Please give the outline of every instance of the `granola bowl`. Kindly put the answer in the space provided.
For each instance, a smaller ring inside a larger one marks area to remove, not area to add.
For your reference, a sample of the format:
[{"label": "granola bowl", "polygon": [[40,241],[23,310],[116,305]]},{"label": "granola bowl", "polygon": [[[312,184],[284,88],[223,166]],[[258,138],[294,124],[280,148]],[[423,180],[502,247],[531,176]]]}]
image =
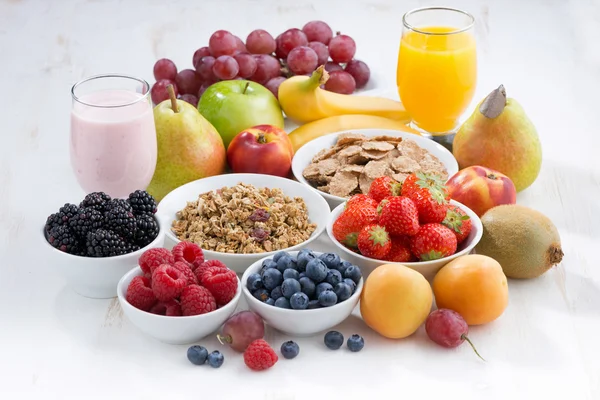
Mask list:
[{"label": "granola bowl", "polygon": [[157,216],[160,224],[165,229],[165,247],[171,248],[182,240],[196,242],[203,250],[207,258],[220,260],[237,273],[242,274],[248,267],[258,260],[282,250],[289,251],[300,249],[318,238],[325,229],[330,210],[326,201],[315,189],[290,179],[260,174],[225,174],[193,181],[174,190],[161,200]]},{"label": "granola bowl", "polygon": [[[430,139],[407,132],[391,130],[371,129],[359,129],[333,133],[314,139],[297,150],[292,161],[292,172],[299,182],[316,190],[325,198],[332,210],[346,201],[350,194],[365,193],[373,179],[382,175],[389,175],[401,182],[409,173],[419,171],[434,171],[440,173],[446,180],[459,170],[457,162],[451,152],[441,145]],[[353,135],[360,135],[366,139],[352,143]],[[312,162],[322,157],[325,163]],[[340,144],[338,140],[344,136],[344,143]],[[336,148],[341,150],[335,152]],[[341,195],[347,192],[346,196]],[[383,139],[387,138],[390,142]]]}]

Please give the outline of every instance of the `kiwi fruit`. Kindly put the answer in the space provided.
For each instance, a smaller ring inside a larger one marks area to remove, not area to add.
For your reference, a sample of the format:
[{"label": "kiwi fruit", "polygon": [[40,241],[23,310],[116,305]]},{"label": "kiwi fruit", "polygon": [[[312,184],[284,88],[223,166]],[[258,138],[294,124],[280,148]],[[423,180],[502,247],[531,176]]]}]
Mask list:
[{"label": "kiwi fruit", "polygon": [[525,279],[538,277],[562,261],[564,254],[561,247],[560,237],[557,229],[550,219],[540,212],[524,206],[514,204],[497,206],[487,211],[481,218],[483,229],[482,239],[475,248],[476,253],[491,257],[500,263],[505,274],[508,278]]}]

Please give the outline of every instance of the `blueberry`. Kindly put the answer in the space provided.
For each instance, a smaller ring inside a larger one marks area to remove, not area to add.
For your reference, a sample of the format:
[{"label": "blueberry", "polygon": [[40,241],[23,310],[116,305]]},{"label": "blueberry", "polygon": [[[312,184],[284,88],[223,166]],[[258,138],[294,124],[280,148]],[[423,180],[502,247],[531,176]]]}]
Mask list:
[{"label": "blueberry", "polygon": [[269,297],[265,302],[266,304],[274,306],[273,305],[275,304],[275,300],[271,297]]},{"label": "blueberry", "polygon": [[282,290],[281,286],[276,286],[271,292],[271,298],[273,298],[275,300],[283,296]]},{"label": "blueberry", "polygon": [[289,278],[297,280],[299,280],[299,275],[300,275],[298,271],[294,269],[288,268],[290,269],[286,269],[283,273],[283,278],[284,280]]},{"label": "blueberry", "polygon": [[347,342],[347,346],[351,352],[357,352],[363,349],[364,345],[364,340],[360,335],[354,334],[352,336],[348,338]]},{"label": "blueberry", "polygon": [[301,309],[299,310],[306,309],[308,306],[309,300],[308,296],[304,293],[300,292],[296,292],[291,296],[290,300],[290,304],[291,308],[296,309]]},{"label": "blueberry", "polygon": [[344,301],[351,297],[352,293],[352,289],[347,283],[343,282],[339,283],[335,286],[334,291],[337,297],[339,303],[340,302]]},{"label": "blueberry", "polygon": [[311,250],[307,249],[303,249],[298,253],[297,258],[297,265],[298,271],[303,272],[306,270],[307,263],[311,260],[316,259],[315,255]]},{"label": "blueberry", "polygon": [[193,364],[197,365],[201,365],[205,364],[208,356],[208,352],[206,348],[198,345],[195,345],[188,348],[187,353],[187,357],[189,361]]},{"label": "blueberry", "polygon": [[270,296],[269,297],[269,292],[265,289],[258,289],[251,293],[257,299],[263,302],[265,302]]},{"label": "blueberry", "polygon": [[291,309],[290,303],[288,299],[284,297],[281,297],[277,299],[274,304],[276,308],[277,307],[287,309]]},{"label": "blueberry", "polygon": [[318,300],[321,306],[325,307],[329,307],[335,305],[337,302],[337,296],[334,291],[330,290],[325,290],[327,291],[324,291],[319,295]]},{"label": "blueberry", "polygon": [[339,349],[342,345],[344,341],[344,337],[343,336],[340,332],[336,331],[330,331],[325,334],[324,338],[324,342],[326,346],[330,349],[335,350]]},{"label": "blueberry", "polygon": [[316,286],[316,290],[315,297],[318,298],[322,292],[329,290],[329,291],[333,291],[334,289],[334,287],[330,284],[326,282],[322,282]]},{"label": "blueberry", "polygon": [[362,274],[359,267],[355,265],[353,265],[348,267],[344,273],[344,278],[349,278],[353,280],[356,284],[358,284],[362,276]]},{"label": "blueberry", "polygon": [[342,281],[347,284],[351,287],[352,294],[353,293],[354,293],[356,289],[356,284],[352,279],[346,278]]},{"label": "blueberry", "polygon": [[297,343],[293,341],[287,341],[282,344],[280,351],[284,358],[288,359],[292,359],[296,357],[299,353],[299,347]]},{"label": "blueberry", "polygon": [[295,293],[301,291],[301,286],[300,284],[297,280],[289,278],[291,279],[285,279],[282,284],[281,286],[283,295],[288,299]]},{"label": "blueberry", "polygon": [[282,256],[277,262],[277,269],[282,273],[287,269],[296,269],[296,262],[289,256]]},{"label": "blueberry", "polygon": [[266,270],[272,268],[276,268],[277,266],[276,261],[275,263],[272,259],[268,259],[263,261],[260,273],[261,275],[262,276]]},{"label": "blueberry", "polygon": [[338,268],[341,261],[340,257],[336,254],[334,253],[322,253],[318,258],[323,261],[328,268],[332,269],[336,269]]},{"label": "blueberry", "polygon": [[353,264],[348,261],[344,260],[338,265],[337,271],[338,270],[344,277],[344,274],[347,268],[353,265]]},{"label": "blueberry", "polygon": [[321,260],[317,259],[312,259],[314,260],[309,261],[306,267],[306,275],[310,278],[316,283],[319,283],[326,279],[327,273],[327,268],[325,264]]},{"label": "blueberry", "polygon": [[282,273],[275,268],[270,268],[265,271],[262,277],[263,286],[268,290],[272,290],[281,284],[283,280]]},{"label": "blueberry", "polygon": [[221,367],[224,361],[224,357],[223,354],[218,351],[214,351],[208,355],[208,363],[211,367],[216,368],[217,368]]},{"label": "blueberry", "polygon": [[316,287],[315,283],[309,278],[307,277],[303,277],[299,279],[299,282],[301,286],[301,291],[306,294],[309,298],[311,298],[315,295]]},{"label": "blueberry", "polygon": [[309,301],[307,309],[316,309],[321,307],[319,302],[318,299],[314,299],[316,300],[311,300]]},{"label": "blueberry", "polygon": [[288,253],[284,251],[280,251],[276,253],[275,253],[273,257],[273,261],[277,263],[279,259],[285,256],[286,256],[290,257],[289,253]]},{"label": "blueberry", "polygon": [[326,282],[333,286],[334,287],[343,280],[342,275],[338,270],[333,269],[329,269],[327,273],[326,280]]},{"label": "blueberry", "polygon": [[263,285],[261,277],[258,273],[252,273],[254,274],[250,274],[247,280],[247,287],[251,292],[256,290],[259,289],[263,288]]}]

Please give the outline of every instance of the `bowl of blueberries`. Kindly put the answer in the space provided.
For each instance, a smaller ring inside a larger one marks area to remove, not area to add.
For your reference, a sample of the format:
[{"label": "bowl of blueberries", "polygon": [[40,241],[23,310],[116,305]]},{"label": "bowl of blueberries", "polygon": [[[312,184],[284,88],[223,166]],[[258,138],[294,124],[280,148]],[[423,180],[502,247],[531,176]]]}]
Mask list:
[{"label": "bowl of blueberries", "polygon": [[250,309],[260,315],[266,323],[279,330],[290,335],[301,336],[310,336],[329,329],[344,321],[352,312],[359,300],[363,285],[363,277],[359,267],[340,258],[338,254],[315,252],[309,249],[289,252],[281,251],[272,256],[259,260],[248,267],[242,277],[242,290]]}]

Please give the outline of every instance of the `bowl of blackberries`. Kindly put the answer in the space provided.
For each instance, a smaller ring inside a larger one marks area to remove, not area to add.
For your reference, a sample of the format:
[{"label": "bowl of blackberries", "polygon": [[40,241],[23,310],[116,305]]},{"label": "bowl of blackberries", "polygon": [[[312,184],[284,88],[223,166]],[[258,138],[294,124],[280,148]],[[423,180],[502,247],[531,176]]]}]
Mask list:
[{"label": "bowl of blackberries", "polygon": [[89,193],[80,203],[66,203],[55,212],[48,216],[42,231],[46,246],[50,251],[52,263],[62,274],[72,288],[81,295],[92,298],[109,298],[117,296],[117,285],[122,276],[137,265],[138,258],[145,250],[164,246],[164,234],[155,216],[157,204],[154,198],[146,191],[137,190],[124,199],[112,198],[104,192]]},{"label": "bowl of blackberries", "polygon": [[264,258],[249,266],[242,278],[243,293],[250,309],[258,314],[271,326],[287,334],[299,336],[310,336],[329,329],[344,321],[352,312],[359,300],[363,285],[363,277],[359,267],[341,258],[335,253],[323,253],[305,249],[291,252],[280,251],[271,257]]}]

